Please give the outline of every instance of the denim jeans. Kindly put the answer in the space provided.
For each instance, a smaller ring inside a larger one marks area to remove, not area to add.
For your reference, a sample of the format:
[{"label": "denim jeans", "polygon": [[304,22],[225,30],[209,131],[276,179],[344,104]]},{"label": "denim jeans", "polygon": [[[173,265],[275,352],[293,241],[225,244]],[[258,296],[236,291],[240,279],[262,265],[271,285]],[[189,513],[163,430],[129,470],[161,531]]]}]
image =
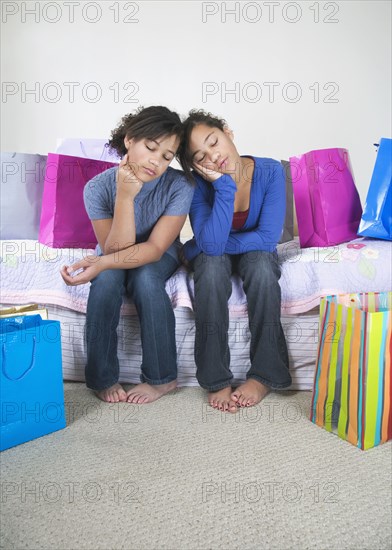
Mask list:
[{"label": "denim jeans", "polygon": [[138,268],[126,270],[117,269],[102,271],[91,283],[87,307],[86,331],[87,349],[87,362],[85,373],[87,387],[96,390],[104,390],[119,381],[119,363],[117,355],[117,329],[123,297],[126,292],[135,304],[140,322],[142,350],[141,381],[154,385],[167,383],[177,378],[177,363],[175,333],[175,317],[169,297],[165,289],[165,282],[178,267],[178,262],[170,255],[165,253],[160,261],[144,265]]},{"label": "denim jeans", "polygon": [[228,344],[229,313],[228,300],[232,291],[231,274],[237,271],[243,282],[243,287],[247,297],[249,326],[251,336],[250,349],[251,366],[247,374],[247,379],[252,378],[273,389],[286,388],[292,383],[288,368],[288,351],[280,319],[281,308],[280,269],[276,253],[256,251],[235,255],[210,256],[202,253],[193,261],[195,290],[195,313],[196,327],[195,360],[197,368],[197,378],[200,386],[210,391],[215,391],[231,385],[233,376],[230,370],[230,352]]}]

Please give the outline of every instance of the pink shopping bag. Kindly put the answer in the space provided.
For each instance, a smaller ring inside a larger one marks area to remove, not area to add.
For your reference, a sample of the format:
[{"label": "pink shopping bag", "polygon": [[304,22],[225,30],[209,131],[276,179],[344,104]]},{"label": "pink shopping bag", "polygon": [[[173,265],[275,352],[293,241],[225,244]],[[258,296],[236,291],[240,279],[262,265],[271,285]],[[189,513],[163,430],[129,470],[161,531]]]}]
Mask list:
[{"label": "pink shopping bag", "polygon": [[91,223],[85,210],[83,198],[83,188],[89,180],[117,164],[113,163],[49,153],[47,158],[39,234],[39,242],[54,248],[94,248],[97,242]]},{"label": "pink shopping bag", "polygon": [[333,245],[349,241],[357,237],[357,232],[361,217],[362,211],[359,195],[354,182],[348,153],[347,149],[334,148],[312,151],[299,156],[290,158],[290,166],[291,170],[300,244],[302,248],[311,247],[321,247]]}]

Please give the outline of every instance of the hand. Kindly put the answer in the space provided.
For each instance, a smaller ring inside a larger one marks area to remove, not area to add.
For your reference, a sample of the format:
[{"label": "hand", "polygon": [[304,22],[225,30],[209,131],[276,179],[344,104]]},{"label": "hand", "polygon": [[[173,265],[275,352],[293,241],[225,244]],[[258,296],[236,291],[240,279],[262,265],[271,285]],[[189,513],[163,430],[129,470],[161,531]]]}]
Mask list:
[{"label": "hand", "polygon": [[178,253],[178,256],[180,261],[185,267],[189,268],[190,263],[189,262],[186,258],[184,252],[184,246],[183,244]]},{"label": "hand", "polygon": [[75,286],[88,283],[97,276],[100,272],[104,270],[104,265],[103,256],[90,255],[85,258],[77,262],[70,266],[63,266],[60,273],[65,283],[69,286]]},{"label": "hand", "polygon": [[222,173],[216,171],[208,168],[197,163],[194,163],[194,167],[196,172],[200,175],[206,180],[210,182],[212,182],[216,180],[222,176]]},{"label": "hand", "polygon": [[118,168],[116,182],[117,180],[117,190],[133,200],[142,188],[143,184],[136,176],[134,170],[131,165],[129,161],[128,154],[125,154],[120,163]]}]

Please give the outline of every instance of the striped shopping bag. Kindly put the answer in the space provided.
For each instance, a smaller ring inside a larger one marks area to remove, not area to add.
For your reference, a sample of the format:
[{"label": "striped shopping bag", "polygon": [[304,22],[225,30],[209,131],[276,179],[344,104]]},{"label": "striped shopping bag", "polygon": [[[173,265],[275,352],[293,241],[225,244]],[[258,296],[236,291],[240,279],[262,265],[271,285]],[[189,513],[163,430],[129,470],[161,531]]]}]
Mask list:
[{"label": "striped shopping bag", "polygon": [[380,444],[392,439],[392,409],[391,405],[392,389],[391,363],[392,353],[392,292],[345,294],[324,297],[320,302],[320,328],[318,354],[315,373],[310,420],[313,422],[364,450]]}]

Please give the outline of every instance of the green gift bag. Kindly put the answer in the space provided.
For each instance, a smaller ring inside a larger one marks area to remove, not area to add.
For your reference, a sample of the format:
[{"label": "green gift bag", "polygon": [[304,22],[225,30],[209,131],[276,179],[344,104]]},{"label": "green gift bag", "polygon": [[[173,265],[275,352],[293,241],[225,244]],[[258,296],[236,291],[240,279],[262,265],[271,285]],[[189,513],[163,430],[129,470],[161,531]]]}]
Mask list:
[{"label": "green gift bag", "polygon": [[311,414],[311,421],[364,450],[375,446],[392,439],[392,410],[391,406],[392,384],[391,368],[392,346],[392,292],[345,294],[323,297],[320,306],[320,335],[313,391]]}]

